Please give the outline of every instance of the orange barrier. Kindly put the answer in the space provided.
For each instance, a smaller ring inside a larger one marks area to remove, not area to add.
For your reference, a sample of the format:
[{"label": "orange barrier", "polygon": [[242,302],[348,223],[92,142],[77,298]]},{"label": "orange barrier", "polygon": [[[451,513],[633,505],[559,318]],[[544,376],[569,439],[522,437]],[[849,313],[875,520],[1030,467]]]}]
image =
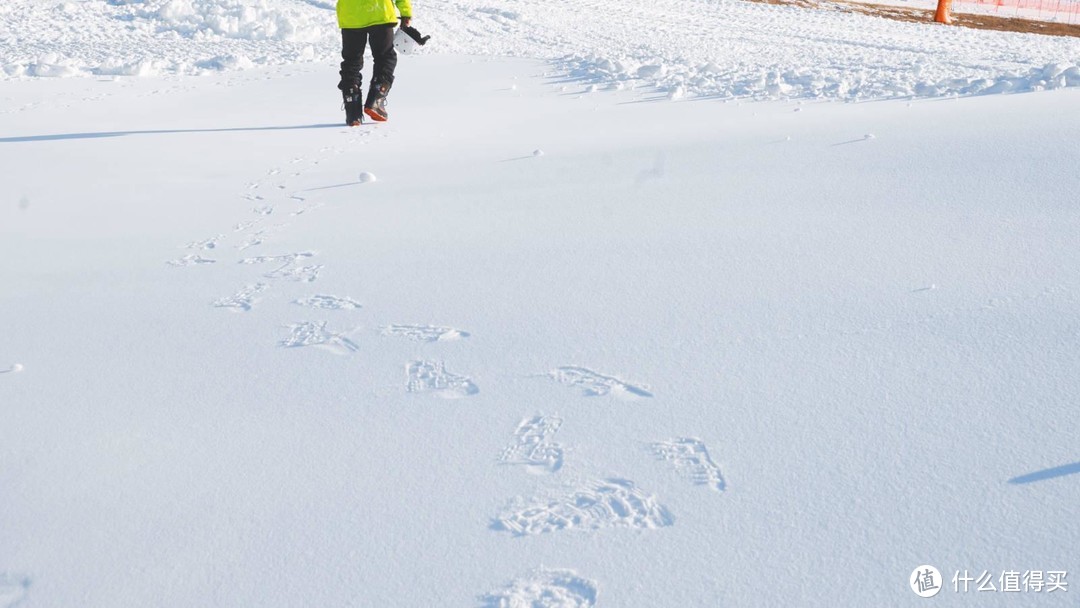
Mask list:
[{"label": "orange barrier", "polygon": [[938,0],[938,2],[934,20],[938,23],[949,24],[951,21],[950,12],[952,0]]}]

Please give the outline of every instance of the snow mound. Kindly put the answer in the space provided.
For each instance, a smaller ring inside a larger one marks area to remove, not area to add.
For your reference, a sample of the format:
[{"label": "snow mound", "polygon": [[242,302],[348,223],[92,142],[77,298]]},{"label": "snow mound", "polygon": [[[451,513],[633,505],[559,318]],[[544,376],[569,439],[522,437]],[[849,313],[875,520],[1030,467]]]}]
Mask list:
[{"label": "snow mound", "polygon": [[337,54],[337,33],[332,3],[313,0],[298,3],[279,0],[88,0],[68,1],[12,0],[0,8],[0,32],[5,43],[0,49],[0,75],[10,77],[129,76],[151,76],[165,74],[195,74],[248,69],[258,65],[274,65],[322,60]]},{"label": "snow mound", "polygon": [[581,18],[591,7],[551,0],[517,0],[509,5],[514,11],[464,7],[450,0],[431,0],[424,13],[437,37],[437,48],[470,54],[499,54],[546,58],[555,64],[560,82],[569,78],[582,84],[581,92],[635,88],[658,100],[709,97],[728,99],[835,99],[851,101],[911,97],[930,97],[1030,91],[1080,85],[1080,39],[1000,32],[902,22],[841,11],[809,9],[737,0],[687,0],[674,12],[669,4],[643,0],[626,0],[593,7],[602,19]]},{"label": "snow mound", "polygon": [[147,7],[134,11],[134,15],[155,26],[158,33],[175,32],[186,38],[217,37],[247,40],[270,40],[313,43],[319,41],[325,34],[323,24],[313,21],[311,11],[298,7],[269,6],[265,0],[254,3],[237,0],[158,0],[145,3],[132,0],[114,0],[113,5],[134,5]]},{"label": "snow mound", "polygon": [[885,70],[880,67],[865,68],[857,61],[845,66],[827,64],[824,60],[816,64],[789,68],[783,65],[738,65],[722,71],[713,63],[686,65],[673,63],[669,66],[646,65],[636,69],[625,67],[634,63],[625,59],[616,62],[596,55],[563,57],[558,63],[564,71],[595,88],[606,83],[608,89],[624,88],[626,82],[655,89],[659,98],[677,100],[688,96],[762,100],[793,99],[837,99],[853,101],[895,98],[966,96],[986,94],[1027,92],[1080,86],[1080,66],[1066,63],[1049,63],[1039,67],[1004,69],[990,65],[938,66],[924,76],[922,65],[898,65]]}]

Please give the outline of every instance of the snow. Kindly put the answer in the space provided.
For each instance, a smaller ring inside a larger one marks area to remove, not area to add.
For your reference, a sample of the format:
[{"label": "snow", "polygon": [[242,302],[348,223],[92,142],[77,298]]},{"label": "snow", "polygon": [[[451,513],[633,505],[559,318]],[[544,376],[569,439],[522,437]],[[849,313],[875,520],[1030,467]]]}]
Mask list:
[{"label": "snow", "polygon": [[[1078,58],[1073,41],[915,25],[732,2],[703,3],[697,14],[719,42],[672,34],[682,15],[647,2],[611,5],[603,21],[580,18],[602,8],[523,1],[492,6],[431,3],[417,24],[433,42],[400,61],[387,123],[343,128],[329,2],[274,2],[14,2],[0,8],[5,40],[0,99],[0,321],[0,607],[75,606],[893,606],[914,603],[909,576],[920,563],[943,572],[1076,571],[1080,365],[1076,205],[1080,90],[860,103],[810,102],[890,97],[923,82],[944,82],[933,94],[958,94],[969,77],[1063,79]],[[863,88],[820,94],[780,77],[728,99],[707,97],[755,66],[779,65]],[[71,78],[34,78],[15,55],[37,56],[49,40]],[[1032,594],[955,593],[946,579],[941,605],[1010,606]],[[156,64],[156,76],[100,78],[101,60]],[[667,102],[667,87],[707,55],[712,80],[682,80],[683,98]],[[87,35],[50,29],[60,13],[78,17]],[[1071,606],[1072,590],[1037,595],[1038,605]],[[251,61],[195,69],[206,58],[228,54]],[[305,35],[328,26],[325,56]],[[658,35],[630,38],[651,15]],[[310,60],[293,53],[301,43],[317,49]]]},{"label": "snow", "polygon": [[[1075,23],[1077,14],[1080,9],[1080,0],[1058,0],[1043,2],[1039,0],[954,0],[949,10],[954,14],[970,14],[1034,20],[1053,23]],[[856,0],[860,3],[878,5],[901,7],[910,9],[935,10],[937,6],[937,0]]]},{"label": "snow", "polygon": [[[511,0],[496,7],[477,2],[434,0],[417,4],[417,24],[433,41],[413,53],[541,58],[552,62],[550,72],[590,83],[589,92],[640,86],[672,101],[686,97],[858,100],[1022,92],[1080,86],[1080,39],[1025,35],[896,22],[847,12],[776,6],[733,0],[689,0],[678,6],[646,0],[621,0],[615,3],[569,3],[558,0]],[[332,1],[324,0],[67,0],[8,0],[0,9],[0,74],[7,77],[134,76],[210,73],[298,63],[336,61],[340,49]]]},{"label": "snow", "polygon": [[29,586],[29,581],[24,578],[22,579],[3,572],[0,576],[0,606],[10,607],[19,604],[26,596],[26,592]]},{"label": "snow", "polygon": [[485,608],[515,608],[521,606],[558,606],[566,608],[589,608],[596,605],[598,592],[594,581],[581,578],[567,570],[547,570],[541,568],[513,581],[506,589],[491,593],[483,599]]}]

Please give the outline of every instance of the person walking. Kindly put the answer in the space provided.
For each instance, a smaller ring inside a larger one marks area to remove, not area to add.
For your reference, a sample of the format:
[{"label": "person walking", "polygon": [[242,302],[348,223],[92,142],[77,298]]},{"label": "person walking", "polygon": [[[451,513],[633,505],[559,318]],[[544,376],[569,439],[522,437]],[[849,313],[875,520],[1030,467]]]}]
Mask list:
[{"label": "person walking", "polygon": [[[393,83],[397,57],[394,47],[394,36],[399,14],[402,27],[407,27],[412,20],[411,0],[337,0],[336,10],[338,22],[342,35],[342,58],[338,88],[342,91],[347,126],[356,126],[362,123],[364,114],[375,121],[382,122],[388,119],[386,104],[387,95]],[[362,73],[366,45],[370,46],[373,59],[372,75],[366,102],[362,98]]]}]

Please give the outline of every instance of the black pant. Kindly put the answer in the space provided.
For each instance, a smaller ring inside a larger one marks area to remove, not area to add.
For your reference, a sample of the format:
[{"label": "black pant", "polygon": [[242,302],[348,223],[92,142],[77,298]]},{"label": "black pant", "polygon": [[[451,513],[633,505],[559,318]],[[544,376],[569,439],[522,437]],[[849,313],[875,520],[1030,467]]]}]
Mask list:
[{"label": "black pant", "polygon": [[372,82],[384,84],[388,87],[393,83],[397,57],[394,47],[394,37],[395,23],[391,23],[355,29],[342,29],[342,60],[340,74],[341,78],[338,88],[344,92],[354,86],[360,88],[362,84],[361,71],[363,67],[365,46],[370,43],[374,64]]}]

